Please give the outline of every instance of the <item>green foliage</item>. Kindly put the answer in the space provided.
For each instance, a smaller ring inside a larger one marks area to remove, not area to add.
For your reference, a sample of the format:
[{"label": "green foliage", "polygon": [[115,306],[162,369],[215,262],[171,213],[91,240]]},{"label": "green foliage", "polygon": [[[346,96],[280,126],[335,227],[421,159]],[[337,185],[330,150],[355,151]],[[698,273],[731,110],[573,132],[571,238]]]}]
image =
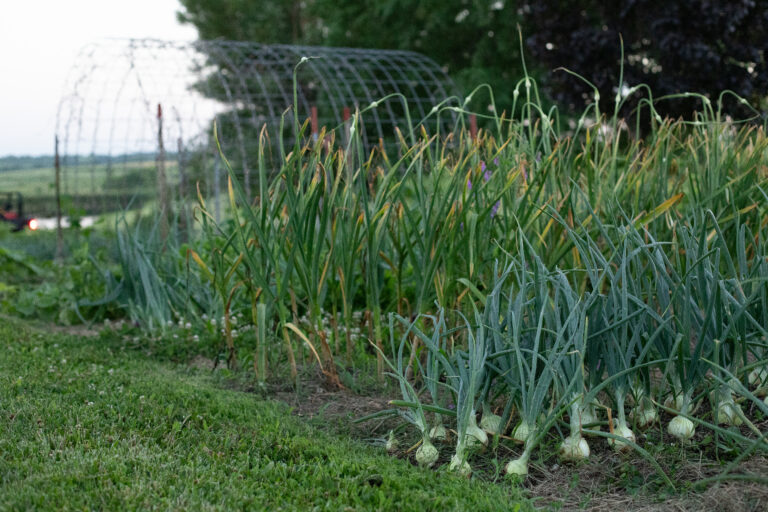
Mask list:
[{"label": "green foliage", "polygon": [[[280,43],[385,49],[412,50],[425,54],[443,67],[466,90],[479,83],[489,83],[497,93],[497,103],[500,109],[509,109],[512,102],[511,84],[522,74],[517,25],[520,19],[515,3],[483,0],[460,4],[436,0],[384,0],[373,2],[342,2],[327,0],[273,2],[233,0],[182,0],[183,9],[178,18],[197,27],[200,39],[220,38],[269,44]],[[478,108],[485,109],[491,100],[484,94],[476,97]],[[386,27],[383,31],[373,27]]]},{"label": "green foliage", "polygon": [[51,260],[32,262],[27,254],[0,247],[0,305],[3,311],[26,318],[33,318],[68,325],[89,321],[97,321],[114,316],[116,312],[113,305],[102,305],[94,302],[103,297],[106,289],[100,266],[106,258],[103,252],[90,255],[90,245],[85,240],[76,250],[68,264],[63,267],[55,264]]},{"label": "green foliage", "polygon": [[197,29],[201,39],[210,39],[223,38],[233,40],[275,43],[294,43],[305,38],[305,29],[312,18],[307,19],[304,1],[294,0],[276,2],[266,1],[238,0],[180,0],[184,10],[178,13],[178,17],[181,22],[193,24]]},{"label": "green foliage", "polygon": [[[562,104],[577,110],[587,101],[591,101],[592,83],[600,90],[601,108],[611,108],[617,90],[647,84],[658,98],[689,92],[703,93],[713,102],[724,101],[723,110],[737,118],[751,117],[755,112],[738,100],[741,96],[765,110],[765,92],[768,80],[764,42],[768,36],[768,20],[764,3],[747,0],[692,1],[688,0],[628,0],[609,2],[590,0],[567,1],[557,0],[523,2],[527,42],[535,60],[549,69],[566,67],[587,79],[591,85],[562,72],[553,73],[547,80],[548,92]],[[685,96],[674,101],[661,101],[655,106],[664,116],[690,118],[701,108],[700,97]],[[633,100],[627,107],[636,107],[639,101]],[[721,91],[730,91],[737,96],[730,94],[721,95]]]}]

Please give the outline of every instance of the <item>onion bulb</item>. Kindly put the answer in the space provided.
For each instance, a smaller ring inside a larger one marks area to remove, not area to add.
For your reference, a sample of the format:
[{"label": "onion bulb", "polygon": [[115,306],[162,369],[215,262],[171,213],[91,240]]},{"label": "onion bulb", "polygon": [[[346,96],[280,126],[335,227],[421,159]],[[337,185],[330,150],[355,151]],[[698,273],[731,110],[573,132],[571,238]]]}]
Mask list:
[{"label": "onion bulb", "polygon": [[691,439],[695,432],[695,427],[692,421],[682,416],[675,416],[669,423],[667,429],[670,434],[682,441],[686,441]]},{"label": "onion bulb", "polygon": [[759,397],[768,396],[768,367],[763,366],[763,367],[752,370],[748,376],[748,383],[756,388],[754,394]]},{"label": "onion bulb", "polygon": [[466,431],[467,437],[467,443],[470,447],[473,443],[479,442],[484,445],[487,445],[488,441],[488,438],[484,430],[478,427],[476,421],[474,413],[470,415],[470,419],[469,424]]},{"label": "onion bulb", "polygon": [[[594,407],[590,404],[586,404],[580,408],[580,423],[582,426],[596,423],[599,421],[595,412]],[[602,427],[599,425],[589,426],[590,429],[600,431]]]},{"label": "onion bulb", "polygon": [[[625,423],[623,424],[618,420],[614,420],[614,435],[624,438],[633,443],[636,443],[636,438],[633,432]],[[631,450],[632,447],[628,444],[612,438],[608,438],[609,445],[617,451],[623,452]]]},{"label": "onion bulb", "polygon": [[471,467],[467,461],[463,457],[458,454],[454,454],[450,462],[449,467],[449,471],[457,473],[460,475],[468,477],[471,473]]},{"label": "onion bulb", "polygon": [[520,442],[526,442],[531,434],[532,430],[528,424],[524,419],[513,431],[512,436],[513,439]]},{"label": "onion bulb", "polygon": [[522,457],[509,462],[506,467],[506,473],[509,475],[526,476],[528,473],[528,461]]},{"label": "onion bulb", "polygon": [[486,432],[487,434],[494,435],[500,430],[501,422],[501,417],[490,412],[488,413],[483,413],[480,423],[480,428]]},{"label": "onion bulb", "polygon": [[753,369],[748,376],[748,380],[749,384],[755,386],[759,386],[767,381],[768,381],[768,367],[763,366],[763,367]]},{"label": "onion bulb", "polygon": [[447,437],[447,432],[444,426],[440,423],[432,428],[429,433],[429,438],[437,440],[445,440]]},{"label": "onion bulb", "polygon": [[679,411],[683,408],[684,398],[683,392],[677,391],[672,395],[667,396],[664,402],[664,406],[675,411]]},{"label": "onion bulb", "polygon": [[559,450],[560,457],[564,460],[571,461],[579,461],[588,458],[590,454],[590,449],[586,440],[580,435],[576,434],[574,435],[568,435],[562,443]]},{"label": "onion bulb", "polygon": [[729,392],[726,398],[719,402],[717,408],[717,423],[722,424],[738,426],[743,423],[741,417],[736,409],[740,407],[735,402]]},{"label": "onion bulb", "polygon": [[386,443],[386,449],[389,454],[392,454],[397,451],[398,447],[398,443],[396,439],[392,430],[390,430],[388,439]]},{"label": "onion bulb", "polygon": [[440,455],[436,447],[430,442],[429,438],[425,437],[423,440],[421,445],[416,452],[415,456],[416,460],[420,466],[430,467],[434,465]]},{"label": "onion bulb", "polygon": [[644,428],[658,421],[659,417],[658,413],[651,400],[645,396],[641,396],[638,402],[633,409],[631,413],[632,420],[641,428]]}]

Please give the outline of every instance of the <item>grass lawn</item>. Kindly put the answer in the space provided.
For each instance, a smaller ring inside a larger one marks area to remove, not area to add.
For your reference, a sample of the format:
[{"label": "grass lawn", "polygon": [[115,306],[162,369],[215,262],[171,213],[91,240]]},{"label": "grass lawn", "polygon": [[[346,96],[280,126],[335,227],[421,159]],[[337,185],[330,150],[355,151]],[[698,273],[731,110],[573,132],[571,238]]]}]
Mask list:
[{"label": "grass lawn", "polygon": [[287,510],[502,510],[530,509],[516,486],[466,480],[446,473],[422,470],[372,447],[304,425],[283,403],[260,400],[253,394],[221,389],[207,371],[157,362],[121,348],[121,343],[109,336],[83,337],[32,329],[15,320],[0,317],[0,339],[4,345],[0,355],[0,510],[58,509]]}]

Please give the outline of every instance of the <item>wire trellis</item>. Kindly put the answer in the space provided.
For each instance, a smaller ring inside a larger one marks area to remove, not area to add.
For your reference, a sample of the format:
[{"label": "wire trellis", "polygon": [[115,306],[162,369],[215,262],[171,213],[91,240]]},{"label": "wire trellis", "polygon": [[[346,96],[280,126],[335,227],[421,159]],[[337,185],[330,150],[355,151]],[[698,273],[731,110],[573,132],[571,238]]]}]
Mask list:
[{"label": "wire trellis", "polygon": [[377,104],[363,114],[359,131],[367,152],[377,146],[390,150],[396,147],[396,128],[407,134],[409,114],[411,125],[421,122],[430,134],[447,134],[455,127],[456,113],[432,116],[434,106],[458,103],[457,88],[441,67],[421,54],[405,51],[277,45],[224,41],[173,42],[145,39],[107,41],[87,46],[80,53],[70,73],[57,115],[57,135],[61,143],[61,193],[83,212],[94,213],[152,198],[156,187],[154,177],[159,158],[164,158],[171,184],[182,189],[204,182],[207,194],[218,195],[222,170],[211,133],[214,120],[218,125],[219,142],[248,187],[251,168],[256,162],[259,133],[266,128],[274,152],[281,138],[287,148],[294,142],[294,94],[300,124],[311,118],[312,133],[343,126],[353,112]]}]

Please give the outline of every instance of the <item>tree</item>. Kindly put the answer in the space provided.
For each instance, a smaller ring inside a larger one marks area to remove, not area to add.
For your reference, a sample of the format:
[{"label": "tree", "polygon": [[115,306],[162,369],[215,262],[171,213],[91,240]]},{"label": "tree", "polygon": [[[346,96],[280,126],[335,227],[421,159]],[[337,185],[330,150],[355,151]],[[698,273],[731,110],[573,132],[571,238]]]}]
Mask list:
[{"label": "tree", "polygon": [[[756,105],[762,102],[768,88],[768,74],[765,60],[768,47],[768,6],[764,0],[621,0],[610,2],[591,0],[540,0],[524,2],[525,22],[531,28],[527,43],[534,59],[552,69],[562,66],[578,73],[592,82],[600,90],[601,110],[612,112],[616,90],[644,83],[650,86],[655,97],[685,92],[701,92],[716,102],[721,90],[730,89]],[[593,98],[593,92],[587,84],[564,72],[554,72],[547,81],[547,89],[554,98],[577,110]],[[656,107],[664,115],[690,118],[692,112],[702,106],[700,99],[689,98],[659,102]],[[742,117],[752,113],[732,97],[723,104],[726,112]],[[624,83],[619,84],[620,62],[620,41],[624,42]]]},{"label": "tree", "polygon": [[323,21],[323,43],[331,45],[410,50],[421,52],[434,60],[450,74],[466,92],[483,83],[489,83],[493,88],[497,101],[502,108],[510,104],[515,83],[522,77],[522,70],[517,27],[519,16],[513,1],[482,0],[455,2],[440,0],[381,0],[374,2],[339,2],[335,0],[315,0],[315,12]]},{"label": "tree", "polygon": [[[246,0],[181,0],[184,10],[179,15],[179,19],[196,27],[202,39],[220,38],[268,43],[282,43],[410,50],[425,54],[447,70],[463,90],[467,91],[483,83],[491,84],[501,109],[509,105],[515,82],[522,76],[517,27],[519,15],[512,2],[500,0],[482,0],[455,2],[440,0],[378,0],[374,2],[339,2],[335,0],[316,0],[277,2]],[[485,106],[478,101],[475,106]]]},{"label": "tree", "polygon": [[[550,97],[578,113],[594,96],[590,86],[556,68],[565,67],[584,76],[600,90],[601,110],[612,112],[614,96],[619,89],[644,83],[650,86],[655,97],[684,92],[702,92],[715,101],[722,90],[729,89],[755,104],[763,103],[768,81],[765,59],[768,46],[768,2],[764,0],[617,0],[610,2],[595,0],[379,0],[375,1],[301,0],[282,1],[250,0],[181,0],[184,9],[179,18],[196,26],[202,39],[222,38],[270,43],[285,43],[413,50],[426,54],[446,69],[465,92],[483,83],[492,84],[499,108],[509,108],[515,83],[522,77],[517,25],[521,23],[536,71]],[[664,115],[690,117],[693,111],[702,109],[700,100],[690,98],[658,102],[657,109]],[[741,118],[751,113],[733,97],[728,97],[723,109]],[[622,37],[625,51],[623,84],[619,85]],[[637,98],[627,103],[629,110],[637,105]],[[481,98],[472,108],[483,107]]]},{"label": "tree", "polygon": [[205,40],[221,38],[238,41],[257,41],[255,42],[294,44],[302,42],[305,38],[304,27],[306,23],[305,2],[300,0],[258,1],[249,0],[179,0],[183,8],[177,15],[180,22],[194,25],[197,29],[200,38]]}]

